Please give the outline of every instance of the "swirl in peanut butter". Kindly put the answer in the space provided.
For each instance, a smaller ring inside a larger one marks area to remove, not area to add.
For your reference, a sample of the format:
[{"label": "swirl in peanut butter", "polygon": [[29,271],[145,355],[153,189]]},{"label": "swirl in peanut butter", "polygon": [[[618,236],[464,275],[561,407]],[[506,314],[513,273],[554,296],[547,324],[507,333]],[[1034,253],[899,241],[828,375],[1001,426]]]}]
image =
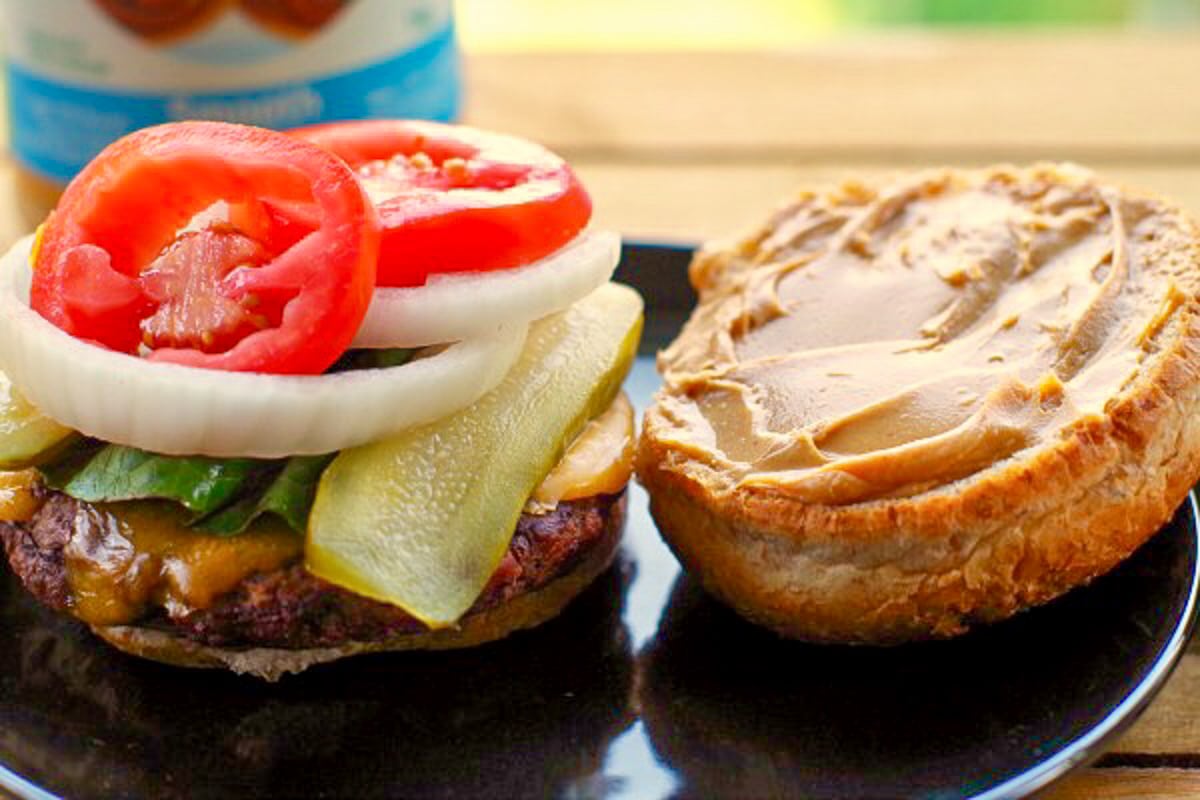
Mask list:
[{"label": "swirl in peanut butter", "polygon": [[965,478],[1020,451],[1047,442],[1081,419],[1099,414],[1134,378],[1171,324],[1173,310],[1196,295],[1196,266],[1178,245],[1182,223],[1176,212],[1154,201],[1125,195],[1075,168],[1042,167],[1024,171],[938,172],[875,188],[851,183],[825,194],[806,193],[753,236],[728,249],[702,252],[691,271],[702,301],[678,340],[659,357],[665,381],[656,410],[659,440],[729,479],[728,488],[757,487],[816,503],[839,504],[914,494]]}]

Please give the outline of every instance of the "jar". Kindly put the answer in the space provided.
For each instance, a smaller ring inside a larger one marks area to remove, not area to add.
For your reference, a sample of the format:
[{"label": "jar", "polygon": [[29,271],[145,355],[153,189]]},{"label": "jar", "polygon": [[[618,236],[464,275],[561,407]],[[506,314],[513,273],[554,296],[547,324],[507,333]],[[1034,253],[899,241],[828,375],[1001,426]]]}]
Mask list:
[{"label": "jar", "polygon": [[0,0],[6,37],[10,148],[19,168],[19,200],[30,223],[42,219],[67,181],[109,142],[137,128],[175,120],[212,119],[283,128],[341,119],[405,117],[451,120],[457,116],[461,94],[460,63],[450,0]]}]

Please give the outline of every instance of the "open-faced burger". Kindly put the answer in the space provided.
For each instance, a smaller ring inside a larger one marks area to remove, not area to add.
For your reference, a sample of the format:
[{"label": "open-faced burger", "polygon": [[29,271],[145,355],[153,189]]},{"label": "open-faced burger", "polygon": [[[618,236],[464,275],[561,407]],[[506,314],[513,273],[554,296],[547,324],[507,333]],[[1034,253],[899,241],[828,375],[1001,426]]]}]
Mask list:
[{"label": "open-faced burger", "polygon": [[121,650],[180,665],[225,667],[269,678],[362,651],[470,646],[547,620],[606,567],[618,543],[632,458],[632,410],[620,391],[640,334],[642,303],[636,292],[608,282],[619,255],[618,236],[588,229],[591,201],[567,164],[541,147],[516,138],[430,122],[347,123],[288,134],[220,123],[182,123],[141,130],[111,145],[74,180],[38,234],[15,245],[0,266],[0,364],[7,376],[0,401],[0,536],[15,574],[44,604],[75,616]]},{"label": "open-faced burger", "polygon": [[1200,476],[1200,226],[1169,202],[1128,190],[1074,165],[1043,164],[1025,168],[942,169],[803,192],[750,236],[700,252],[689,273],[701,301],[679,336],[658,358],[665,383],[647,414],[637,457],[638,474],[651,496],[651,512],[680,561],[712,592],[746,617],[788,636],[815,641],[884,644],[955,635],[1044,603],[1113,569],[1167,522]]}]

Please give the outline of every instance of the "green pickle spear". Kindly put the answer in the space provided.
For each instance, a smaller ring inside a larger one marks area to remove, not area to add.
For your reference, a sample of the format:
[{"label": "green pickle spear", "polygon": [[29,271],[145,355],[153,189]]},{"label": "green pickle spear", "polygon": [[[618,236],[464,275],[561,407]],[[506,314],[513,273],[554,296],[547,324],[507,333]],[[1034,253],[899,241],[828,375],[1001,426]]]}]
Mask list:
[{"label": "green pickle spear", "polygon": [[503,557],[527,499],[587,423],[614,400],[635,357],[642,326],[642,300],[635,290],[609,283],[562,312],[532,324],[521,357],[499,386],[466,410],[374,443],[341,452],[327,469],[320,481],[309,522],[305,562],[313,574],[362,595],[397,605],[432,628],[452,626],[475,601]]},{"label": "green pickle spear", "polygon": [[0,372],[0,470],[18,469],[33,465],[56,453],[73,436],[73,431],[44,415],[25,399],[4,374]]}]

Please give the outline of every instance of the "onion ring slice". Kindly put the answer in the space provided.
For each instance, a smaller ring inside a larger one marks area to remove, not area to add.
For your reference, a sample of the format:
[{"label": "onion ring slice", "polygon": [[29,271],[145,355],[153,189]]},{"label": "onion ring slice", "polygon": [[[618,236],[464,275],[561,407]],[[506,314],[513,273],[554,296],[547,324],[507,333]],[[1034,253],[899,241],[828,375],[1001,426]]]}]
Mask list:
[{"label": "onion ring slice", "polygon": [[411,347],[468,339],[503,325],[528,323],[568,307],[610,279],[620,258],[621,239],[615,232],[586,232],[551,255],[531,264],[511,269],[471,273],[444,273],[431,276],[425,285],[417,287],[377,287],[352,346],[358,348]]},{"label": "onion ring slice", "polygon": [[165,454],[271,458],[330,452],[379,439],[405,428],[429,422],[468,406],[496,385],[510,369],[522,350],[527,326],[515,325],[493,329],[401,366],[314,376],[297,376],[228,372],[147,361],[76,339],[48,322],[29,307],[30,255],[33,236],[19,241],[0,261],[0,368],[37,408],[60,423],[102,440]]}]

